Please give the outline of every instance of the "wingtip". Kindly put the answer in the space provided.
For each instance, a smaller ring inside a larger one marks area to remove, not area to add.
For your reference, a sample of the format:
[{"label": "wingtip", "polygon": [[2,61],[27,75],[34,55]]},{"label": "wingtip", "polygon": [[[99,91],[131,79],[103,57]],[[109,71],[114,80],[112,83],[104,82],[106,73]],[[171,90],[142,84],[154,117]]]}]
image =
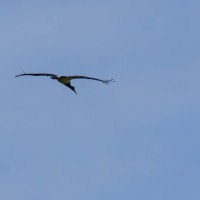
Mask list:
[{"label": "wingtip", "polygon": [[116,82],[114,79],[110,79],[110,80],[103,81],[103,83],[107,84],[108,86],[108,84]]},{"label": "wingtip", "polygon": [[111,82],[116,82],[114,79],[114,78],[109,81]]},{"label": "wingtip", "polygon": [[15,79],[16,78],[22,75],[20,73],[19,75],[15,75]]}]

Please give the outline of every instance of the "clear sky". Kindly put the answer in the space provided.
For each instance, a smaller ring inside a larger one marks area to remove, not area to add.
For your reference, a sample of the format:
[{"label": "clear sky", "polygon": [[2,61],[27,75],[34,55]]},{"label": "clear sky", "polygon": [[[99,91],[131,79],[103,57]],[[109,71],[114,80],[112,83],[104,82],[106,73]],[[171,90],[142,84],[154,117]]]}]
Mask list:
[{"label": "clear sky", "polygon": [[[200,194],[200,79],[200,0],[194,0],[151,0],[103,0],[99,1],[69,0],[37,0],[33,1],[17,0],[6,1],[0,0],[0,152],[0,200],[56,200],[78,200],[134,200],[178,200],[200,200]],[[99,82],[88,80],[75,80],[71,83],[77,88],[78,96],[66,87],[46,77],[22,77],[15,79],[15,75],[24,71],[28,73],[41,72],[54,73],[60,75],[85,75],[105,79],[115,78],[116,83],[107,86]]]}]

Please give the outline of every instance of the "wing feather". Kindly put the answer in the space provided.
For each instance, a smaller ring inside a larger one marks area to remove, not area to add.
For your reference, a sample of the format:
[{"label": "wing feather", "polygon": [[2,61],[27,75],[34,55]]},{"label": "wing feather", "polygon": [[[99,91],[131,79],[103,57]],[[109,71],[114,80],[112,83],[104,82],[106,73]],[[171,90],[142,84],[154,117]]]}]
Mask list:
[{"label": "wing feather", "polygon": [[16,74],[15,79],[16,77],[25,76],[47,76],[56,77],[58,76],[54,74],[44,73],[25,73],[17,75]]},{"label": "wing feather", "polygon": [[104,80],[96,78],[84,76],[80,76],[76,75],[74,76],[69,76],[67,77],[71,80],[76,79],[89,79],[99,81],[105,84],[108,84],[112,82],[115,82],[114,79],[106,80]]}]

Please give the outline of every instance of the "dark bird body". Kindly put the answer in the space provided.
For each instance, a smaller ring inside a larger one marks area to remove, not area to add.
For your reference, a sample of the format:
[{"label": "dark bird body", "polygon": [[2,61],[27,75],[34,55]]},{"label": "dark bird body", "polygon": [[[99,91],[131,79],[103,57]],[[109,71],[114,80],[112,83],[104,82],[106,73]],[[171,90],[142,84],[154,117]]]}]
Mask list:
[{"label": "dark bird body", "polygon": [[71,85],[71,80],[76,79],[89,79],[99,81],[105,84],[108,84],[115,81],[113,79],[107,80],[103,80],[96,78],[89,77],[85,76],[77,76],[79,75],[71,76],[58,76],[54,74],[44,73],[24,73],[22,74],[17,75],[14,77],[27,76],[49,76],[51,79],[56,80],[61,83],[63,84],[72,90],[77,94],[75,90],[75,87]]}]

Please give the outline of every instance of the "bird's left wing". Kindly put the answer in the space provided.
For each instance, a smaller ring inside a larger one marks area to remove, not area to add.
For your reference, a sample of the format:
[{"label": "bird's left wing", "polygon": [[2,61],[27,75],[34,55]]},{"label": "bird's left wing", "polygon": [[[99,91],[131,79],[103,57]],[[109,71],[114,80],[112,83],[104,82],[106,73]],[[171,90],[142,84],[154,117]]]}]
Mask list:
[{"label": "bird's left wing", "polygon": [[114,79],[106,80],[104,80],[96,78],[89,77],[85,76],[80,76],[76,75],[74,76],[67,76],[67,78],[71,79],[69,80],[78,79],[89,79],[99,81],[105,84],[108,84],[112,82],[115,82]]},{"label": "bird's left wing", "polygon": [[15,79],[16,77],[25,76],[47,76],[56,77],[58,76],[54,74],[44,73],[25,73],[17,75],[16,74]]}]

